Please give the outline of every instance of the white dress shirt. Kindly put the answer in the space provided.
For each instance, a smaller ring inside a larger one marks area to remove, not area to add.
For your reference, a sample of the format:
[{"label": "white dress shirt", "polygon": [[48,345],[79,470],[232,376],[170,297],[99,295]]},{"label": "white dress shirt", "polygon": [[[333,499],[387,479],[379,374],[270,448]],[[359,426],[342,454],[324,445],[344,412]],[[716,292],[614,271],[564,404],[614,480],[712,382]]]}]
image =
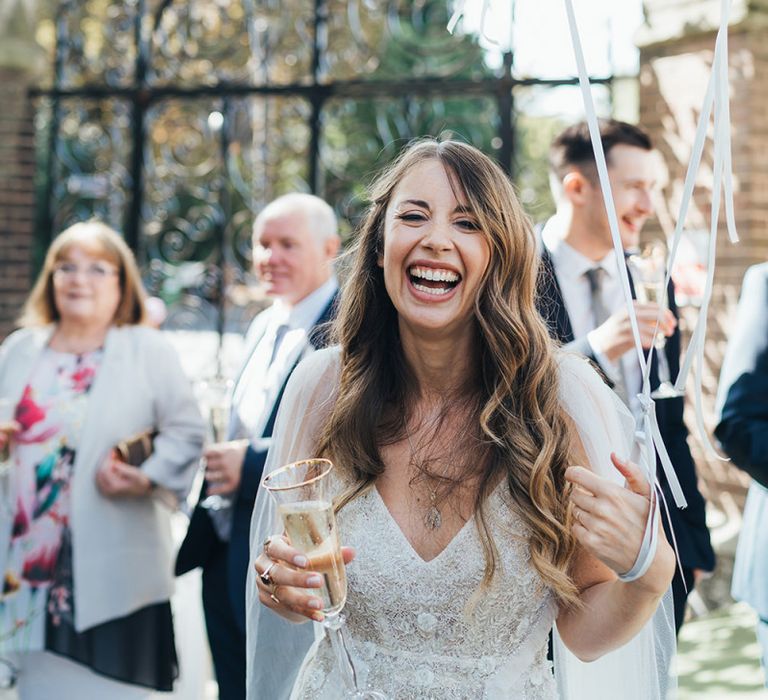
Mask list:
[{"label": "white dress shirt", "polygon": [[642,385],[642,373],[633,348],[622,355],[619,362],[612,362],[602,353],[596,350],[591,340],[596,324],[592,306],[590,284],[585,274],[590,268],[600,267],[604,270],[601,289],[601,299],[606,310],[612,314],[626,306],[614,250],[599,261],[593,261],[577,251],[563,240],[563,222],[554,216],[544,226],[541,237],[544,245],[551,255],[555,273],[575,338],[586,337],[598,362],[609,378],[615,379],[621,371],[630,401],[630,408],[633,414],[637,415],[640,407],[637,397]]},{"label": "white dress shirt", "polygon": [[261,437],[271,414],[276,400],[293,366],[308,346],[308,334],[337,291],[338,285],[336,278],[332,277],[323,285],[292,307],[279,300],[257,317],[255,323],[263,324],[264,331],[247,361],[234,390],[232,402],[233,420],[231,426],[231,439],[247,438],[256,445],[264,447]]}]

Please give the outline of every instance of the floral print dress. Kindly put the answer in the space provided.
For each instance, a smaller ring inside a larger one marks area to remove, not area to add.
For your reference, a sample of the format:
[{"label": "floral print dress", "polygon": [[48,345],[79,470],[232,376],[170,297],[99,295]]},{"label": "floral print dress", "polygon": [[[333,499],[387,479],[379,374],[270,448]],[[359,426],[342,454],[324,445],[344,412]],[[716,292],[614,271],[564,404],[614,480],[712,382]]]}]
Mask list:
[{"label": "floral print dress", "polygon": [[177,669],[170,603],[151,605],[121,619],[108,622],[80,633],[75,630],[70,519],[72,477],[90,391],[102,360],[103,350],[77,355],[46,348],[37,364],[16,408],[15,419],[22,427],[13,442],[10,494],[15,494],[15,503],[1,504],[13,512],[13,524],[0,600],[0,654],[46,649],[66,656],[110,677],[160,690],[171,690]]}]

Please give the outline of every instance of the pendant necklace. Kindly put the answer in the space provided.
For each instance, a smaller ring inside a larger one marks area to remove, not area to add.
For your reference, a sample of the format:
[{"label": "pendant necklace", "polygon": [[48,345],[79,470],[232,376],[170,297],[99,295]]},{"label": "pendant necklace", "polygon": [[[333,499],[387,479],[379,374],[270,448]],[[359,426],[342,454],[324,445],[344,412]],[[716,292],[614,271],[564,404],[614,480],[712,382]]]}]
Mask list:
[{"label": "pendant necklace", "polygon": [[[427,485],[429,493],[430,506],[423,518],[423,521],[426,528],[432,531],[439,529],[442,524],[442,517],[441,512],[437,504],[437,491],[428,484]],[[414,466],[416,465],[416,458],[412,440],[406,421],[405,426],[405,430],[408,441],[411,457],[411,461]]]}]

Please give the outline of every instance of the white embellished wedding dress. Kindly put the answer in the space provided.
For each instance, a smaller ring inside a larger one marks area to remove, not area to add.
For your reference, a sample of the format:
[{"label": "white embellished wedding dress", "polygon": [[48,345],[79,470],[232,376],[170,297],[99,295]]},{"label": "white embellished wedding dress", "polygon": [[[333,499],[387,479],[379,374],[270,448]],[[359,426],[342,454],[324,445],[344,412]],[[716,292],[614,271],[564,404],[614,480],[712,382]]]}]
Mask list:
[{"label": "white embellished wedding dress", "polygon": [[[472,518],[437,557],[425,562],[412,548],[374,487],[344,507],[337,515],[341,543],[356,548],[356,559],[347,567],[348,589],[345,636],[362,686],[380,690],[393,700],[552,700],[556,698],[634,698],[648,700],[665,695],[647,692],[647,664],[655,656],[652,625],[623,651],[630,668],[619,671],[608,655],[596,664],[582,664],[566,651],[555,633],[558,684],[547,656],[548,636],[558,612],[553,596],[531,564],[524,524],[514,509],[503,481],[486,503],[486,518],[498,551],[497,569],[491,588],[477,595],[484,569],[483,549]],[[252,565],[248,588],[248,699],[337,700],[344,696],[331,645],[320,626],[292,625],[259,604]],[[610,462],[610,451],[626,457],[631,451],[634,423],[630,414],[583,359],[563,354],[560,364],[561,403],[575,423],[594,471],[618,482],[621,478]],[[332,348],[315,353],[298,367],[284,396],[265,473],[286,463],[311,456],[318,431],[331,409],[338,384],[340,350]],[[260,490],[252,524],[252,559],[259,555],[264,537],[283,530],[269,496]],[[613,674],[615,691],[602,681]],[[574,670],[569,682],[565,668]]]}]

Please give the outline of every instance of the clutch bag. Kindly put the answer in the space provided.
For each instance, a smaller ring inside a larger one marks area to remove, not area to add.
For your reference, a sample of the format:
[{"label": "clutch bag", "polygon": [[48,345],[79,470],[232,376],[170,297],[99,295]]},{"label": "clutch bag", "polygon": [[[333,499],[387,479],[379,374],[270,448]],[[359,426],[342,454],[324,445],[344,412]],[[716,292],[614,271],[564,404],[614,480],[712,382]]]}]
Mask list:
[{"label": "clutch bag", "polygon": [[117,457],[123,462],[133,466],[139,467],[153,452],[153,441],[157,434],[156,429],[148,429],[132,436],[117,443],[114,447]]}]

